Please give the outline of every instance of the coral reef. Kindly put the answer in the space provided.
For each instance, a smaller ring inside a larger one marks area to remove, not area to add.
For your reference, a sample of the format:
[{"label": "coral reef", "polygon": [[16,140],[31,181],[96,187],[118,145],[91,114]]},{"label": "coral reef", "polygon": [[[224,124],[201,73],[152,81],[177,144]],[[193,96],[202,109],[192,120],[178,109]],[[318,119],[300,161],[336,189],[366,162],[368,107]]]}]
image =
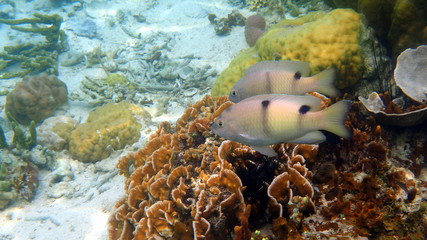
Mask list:
[{"label": "coral reef", "polygon": [[[231,104],[226,97],[214,99],[208,96],[202,100],[191,106],[176,123],[175,128],[166,122],[161,125],[156,133],[151,136],[146,146],[137,152],[121,159],[117,165],[123,175],[128,176],[125,189],[127,194],[126,198],[119,202],[110,220],[110,239],[148,239],[152,238],[193,239],[209,239],[216,237],[223,239],[231,239],[234,232],[236,239],[249,239],[251,235],[249,227],[249,213],[255,222],[260,218],[264,220],[268,203],[267,185],[276,176],[285,171],[293,176],[292,180],[297,180],[301,182],[288,184],[288,188],[282,190],[283,186],[277,185],[270,190],[271,196],[287,191],[293,192],[295,205],[292,211],[297,222],[304,217],[299,215],[309,213],[307,204],[312,196],[313,190],[307,178],[309,174],[304,165],[305,157],[310,159],[318,152],[315,147],[301,145],[301,147],[278,145],[278,150],[282,159],[289,159],[287,165],[281,164],[277,160],[267,159],[244,145],[229,141],[219,141],[210,131],[209,123]],[[287,215],[289,212],[278,210],[277,215]],[[287,202],[279,202],[287,207]],[[276,206],[271,207],[276,210]]]},{"label": "coral reef", "polygon": [[[418,218],[426,213],[427,183],[417,178],[427,154],[423,147],[427,142],[423,132],[418,129],[406,129],[406,134],[402,137],[402,131],[396,131],[378,126],[373,118],[363,115],[357,102],[353,104],[346,124],[352,129],[353,135],[352,139],[319,145],[305,145],[279,144],[273,146],[279,157],[268,158],[239,143],[224,140],[212,134],[209,127],[213,119],[232,104],[226,97],[213,98],[207,96],[202,100],[190,106],[173,127],[167,122],[162,123],[143,148],[119,160],[117,166],[126,177],[125,188],[126,196],[118,202],[109,220],[109,239],[311,239],[315,237],[356,238],[400,238],[408,236],[413,239],[422,239],[426,237],[427,220]],[[400,141],[408,141],[408,137],[412,147],[409,151]],[[331,100],[323,98],[323,107],[333,104]]]},{"label": "coral reef", "polygon": [[8,150],[2,149],[0,151],[0,210],[5,208],[12,202],[18,200],[24,200],[29,201],[33,198],[35,190],[38,186],[38,178],[37,180],[38,169],[35,165],[29,162],[24,161],[21,157],[15,155]]},{"label": "coral reef", "polygon": [[[20,71],[0,74],[0,79],[19,77],[23,77],[30,73],[35,73],[46,72],[50,74],[57,74],[57,63],[58,53],[66,47],[65,39],[66,37],[64,33],[60,28],[62,21],[62,17],[56,14],[50,15],[44,15],[39,13],[35,13],[33,18],[27,18],[14,20],[10,19],[0,19],[0,23],[11,25],[11,29],[26,33],[36,33],[41,35],[46,38],[46,42],[38,43],[23,43],[12,46],[4,46],[4,52],[0,52],[0,70],[17,63],[20,63]],[[16,25],[28,24],[32,27],[25,27],[17,26]]]},{"label": "coral reef", "polygon": [[188,108],[178,121],[175,127],[166,122],[162,124],[143,149],[122,159],[118,164],[119,171],[129,177],[125,186],[127,197],[118,203],[110,221],[110,239],[148,239],[152,238],[197,239],[212,238],[216,236],[229,236],[234,226],[238,227],[244,222],[246,207],[243,201],[242,184],[238,176],[232,171],[232,167],[223,157],[231,146],[229,142],[218,147],[218,143],[208,141],[206,134],[213,135],[208,131],[211,118],[217,115],[216,111],[227,99],[223,98],[215,100],[207,96],[204,99]]},{"label": "coral reef", "polygon": [[245,24],[245,17],[235,10],[233,10],[231,14],[228,14],[227,18],[219,18],[219,20],[215,14],[209,14],[208,17],[210,23],[214,25],[215,30],[216,34],[220,36],[229,35],[233,26],[244,26]]},{"label": "coral reef", "polygon": [[60,106],[66,103],[68,94],[66,84],[53,75],[41,74],[37,76],[27,76],[21,81],[17,83],[13,91],[7,95],[6,102],[5,111],[9,114],[21,124],[28,124],[32,121],[39,123],[48,117],[53,115],[54,111]]},{"label": "coral reef", "polygon": [[403,51],[408,48],[415,48],[422,44],[427,44],[427,18],[425,17],[427,13],[427,2],[420,0],[386,0],[382,1],[368,0],[349,1],[347,0],[327,0],[326,2],[332,6],[341,8],[346,7],[350,7],[364,14],[368,21],[369,25],[375,29],[376,34],[385,45],[390,49],[392,54],[395,58]]},{"label": "coral reef", "polygon": [[[315,203],[318,207],[320,216],[327,219],[327,221],[312,217],[304,228],[308,231],[303,235],[308,238],[314,236],[326,237],[325,234],[318,235],[313,233],[329,229],[328,237],[347,236],[351,238],[363,237],[388,238],[399,238],[424,239],[426,235],[426,224],[425,219],[414,220],[419,216],[425,214],[425,207],[426,197],[425,192],[426,183],[416,178],[420,172],[423,162],[427,157],[427,153],[422,149],[427,141],[425,137],[418,133],[421,129],[425,129],[426,125],[416,129],[407,128],[403,131],[379,126],[372,117],[365,117],[360,110],[360,104],[356,103],[352,106],[347,124],[353,129],[353,138],[338,145],[329,145],[324,148],[320,148],[318,159],[312,169],[316,169],[330,161],[334,164],[328,167],[333,174],[324,180],[319,181],[315,186],[319,189],[320,194],[315,197]],[[410,141],[411,149],[407,151],[405,145],[400,141]],[[414,224],[414,221],[422,221]]]},{"label": "coral reef", "polygon": [[346,9],[339,9],[327,13],[323,12],[314,12],[304,16],[291,20],[284,20],[273,26],[260,37],[255,46],[242,52],[232,60],[228,68],[222,72],[216,81],[212,89],[212,95],[216,96],[228,94],[233,85],[238,79],[242,77],[244,70],[254,63],[259,61],[272,60],[298,60],[310,62],[311,74],[315,74],[330,67],[335,67],[337,70],[336,86],[340,88],[348,87],[355,84],[361,77],[371,79],[376,73],[376,69],[370,69],[371,63],[381,59],[373,51],[372,46],[374,43],[372,36],[363,23],[361,16],[352,10]]},{"label": "coral reef", "polygon": [[148,122],[150,118],[150,114],[143,109],[135,105],[124,102],[119,103],[109,103],[92,111],[85,123],[79,125],[71,132],[69,144],[69,149],[71,154],[74,159],[84,162],[95,162],[103,159],[109,156],[112,151],[122,149],[127,145],[134,143],[139,139],[141,126],[137,118],[141,118]]}]

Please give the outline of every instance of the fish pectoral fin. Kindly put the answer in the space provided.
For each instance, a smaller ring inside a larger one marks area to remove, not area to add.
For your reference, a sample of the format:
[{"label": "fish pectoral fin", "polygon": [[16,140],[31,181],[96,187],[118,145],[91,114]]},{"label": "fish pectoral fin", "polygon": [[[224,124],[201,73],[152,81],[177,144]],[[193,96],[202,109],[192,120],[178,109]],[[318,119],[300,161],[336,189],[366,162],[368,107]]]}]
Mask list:
[{"label": "fish pectoral fin", "polygon": [[276,157],[277,155],[277,154],[273,149],[271,146],[267,145],[268,146],[251,146],[252,148],[260,153],[269,157]]},{"label": "fish pectoral fin", "polygon": [[251,142],[258,142],[263,140],[260,139],[247,134],[243,133],[239,133],[238,135],[242,138]]},{"label": "fish pectoral fin", "polygon": [[294,139],[290,141],[288,141],[289,143],[300,144],[317,144],[325,141],[326,140],[326,136],[320,131],[312,131],[299,138]]}]

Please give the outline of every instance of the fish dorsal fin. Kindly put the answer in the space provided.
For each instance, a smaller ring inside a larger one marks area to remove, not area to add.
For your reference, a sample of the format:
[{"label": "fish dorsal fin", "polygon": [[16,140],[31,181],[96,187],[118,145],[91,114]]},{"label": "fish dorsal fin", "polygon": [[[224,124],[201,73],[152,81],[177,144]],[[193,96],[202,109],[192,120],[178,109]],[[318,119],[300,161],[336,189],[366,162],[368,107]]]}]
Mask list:
[{"label": "fish dorsal fin", "polygon": [[301,77],[305,77],[309,75],[310,71],[309,63],[308,62],[300,61],[262,61],[257,63],[256,63],[249,67],[249,68],[245,70],[245,75],[250,74],[256,72],[262,72],[281,71],[285,71],[294,73],[297,72],[301,73]]},{"label": "fish dorsal fin", "polygon": [[277,155],[277,154],[273,149],[271,146],[267,145],[268,146],[252,146],[252,148],[260,153],[269,157],[276,157]]},{"label": "fish dorsal fin", "polygon": [[288,141],[288,142],[296,144],[317,144],[325,141],[326,140],[326,136],[320,131],[313,131],[306,134],[299,138]]},{"label": "fish dorsal fin", "polygon": [[321,110],[321,99],[313,96],[311,95],[296,95],[276,94],[265,94],[261,95],[258,95],[247,98],[241,101],[241,102],[252,101],[260,101],[261,103],[267,101],[273,102],[276,101],[281,101],[285,102],[292,103],[302,106],[307,106],[307,112],[313,112]]}]

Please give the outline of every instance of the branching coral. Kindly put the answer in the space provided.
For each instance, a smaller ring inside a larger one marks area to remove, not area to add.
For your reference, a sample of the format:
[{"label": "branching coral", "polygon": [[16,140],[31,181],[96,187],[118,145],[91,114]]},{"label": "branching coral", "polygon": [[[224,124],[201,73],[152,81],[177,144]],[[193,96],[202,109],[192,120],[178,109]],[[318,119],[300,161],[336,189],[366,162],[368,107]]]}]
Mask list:
[{"label": "branching coral", "polygon": [[[0,23],[12,25],[12,29],[22,32],[36,33],[46,37],[46,42],[38,44],[30,43],[19,44],[15,46],[8,46],[4,47],[5,52],[0,53],[0,70],[15,63],[20,63],[21,71],[12,73],[4,73],[0,75],[0,79],[16,77],[22,77],[29,73],[37,73],[45,71],[52,74],[57,74],[57,62],[58,52],[64,48],[65,34],[60,28],[62,21],[62,17],[56,14],[50,15],[46,15],[35,13],[33,18],[27,18],[14,20],[6,19],[0,19]],[[25,27],[17,26],[15,25],[30,24],[32,27]]]}]

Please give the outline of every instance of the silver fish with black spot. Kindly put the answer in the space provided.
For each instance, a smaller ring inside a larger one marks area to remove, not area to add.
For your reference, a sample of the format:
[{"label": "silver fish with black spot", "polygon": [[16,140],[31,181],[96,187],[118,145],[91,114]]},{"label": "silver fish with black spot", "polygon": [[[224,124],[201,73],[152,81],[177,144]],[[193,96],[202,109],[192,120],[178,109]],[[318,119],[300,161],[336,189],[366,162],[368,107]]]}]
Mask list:
[{"label": "silver fish with black spot", "polygon": [[310,70],[308,62],[298,61],[265,61],[254,64],[245,71],[245,75],[234,85],[229,95],[229,100],[235,103],[252,96],[264,94],[281,94],[300,95],[311,92],[318,92],[330,96],[337,96],[339,92],[333,85],[335,77],[335,70],[331,68],[323,71],[314,76],[308,77]]},{"label": "silver fish with black spot", "polygon": [[344,120],[347,114],[350,101],[341,101],[321,111],[321,99],[308,95],[299,96],[295,95],[271,94],[265,95],[259,95],[247,98],[231,106],[223,111],[215,120],[211,127],[212,131],[223,138],[242,143],[251,146],[256,150],[268,156],[276,156],[275,152],[269,145],[277,144],[283,142],[301,144],[313,144],[320,143],[326,140],[326,137],[321,130],[327,131],[344,138],[349,138],[351,134],[344,124]]}]

